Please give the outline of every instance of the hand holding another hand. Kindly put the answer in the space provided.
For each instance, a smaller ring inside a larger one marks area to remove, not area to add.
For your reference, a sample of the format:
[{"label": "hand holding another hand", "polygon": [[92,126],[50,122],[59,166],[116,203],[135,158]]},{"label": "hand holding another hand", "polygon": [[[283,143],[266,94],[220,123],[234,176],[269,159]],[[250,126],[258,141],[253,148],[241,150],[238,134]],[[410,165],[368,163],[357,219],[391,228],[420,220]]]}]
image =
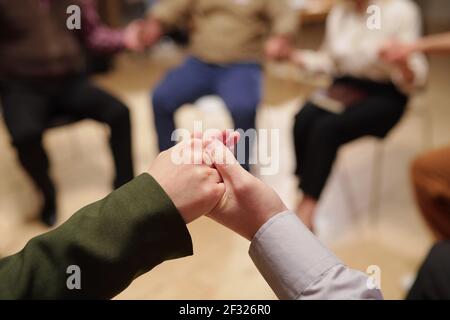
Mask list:
[{"label": "hand holding another hand", "polygon": [[290,55],[289,60],[298,67],[302,68],[305,66],[303,50],[298,50],[293,50]]},{"label": "hand holding another hand", "polygon": [[151,18],[147,18],[144,24],[141,35],[141,40],[146,47],[150,47],[154,45],[160,39],[164,32],[161,23],[157,20],[153,18],[149,17]]},{"label": "hand holding another hand", "polygon": [[292,48],[290,40],[286,37],[282,36],[274,36],[267,41],[265,45],[265,54],[268,59],[273,60],[281,60],[288,59],[291,53]]},{"label": "hand holding another hand", "polygon": [[208,161],[203,153],[205,142],[199,139],[190,139],[177,145],[170,149],[161,153],[152,164],[148,172],[160,185],[170,197],[187,224],[208,213],[216,207],[224,195],[225,187],[220,176],[217,171],[206,164]]},{"label": "hand holding another hand", "polygon": [[144,20],[136,20],[132,22],[125,27],[124,32],[124,41],[125,47],[129,50],[137,52],[141,52],[146,48],[142,40],[142,35],[145,24]]},{"label": "hand holding another hand", "polygon": [[136,20],[132,22],[125,27],[124,32],[124,41],[125,47],[129,50],[137,52],[141,52],[145,49],[154,45],[159,39],[162,36],[163,32],[161,24],[156,20],[151,18],[145,19],[147,20],[142,19]]},{"label": "hand holding another hand", "polygon": [[414,51],[414,45],[412,44],[401,43],[400,41],[392,40],[385,43],[382,47],[379,52],[379,56],[381,60],[389,64],[402,65],[406,63],[409,57]]},{"label": "hand holding another hand", "polygon": [[200,138],[194,137],[160,154],[151,166],[148,172],[161,186],[172,200],[186,222],[189,223],[204,215],[209,217],[251,241],[258,230],[275,215],[287,210],[285,205],[275,191],[245,170],[238,162],[231,151],[239,139],[239,134],[230,132],[215,136]]},{"label": "hand holding another hand", "polygon": [[222,199],[216,207],[207,215],[214,220],[251,241],[256,233],[270,218],[282,212],[288,210],[285,205],[275,191],[245,170],[241,166],[235,158],[232,152],[224,145],[220,141],[216,140],[207,145],[206,150],[209,156],[213,161],[215,167],[220,174],[224,182],[225,188],[225,192]]}]

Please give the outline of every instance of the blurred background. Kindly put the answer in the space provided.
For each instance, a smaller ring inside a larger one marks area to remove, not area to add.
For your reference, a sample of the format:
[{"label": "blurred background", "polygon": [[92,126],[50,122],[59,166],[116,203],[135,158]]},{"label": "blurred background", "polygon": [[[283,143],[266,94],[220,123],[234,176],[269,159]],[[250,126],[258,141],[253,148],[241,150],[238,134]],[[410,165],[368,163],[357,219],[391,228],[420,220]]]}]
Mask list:
[{"label": "blurred background", "polygon": [[[402,299],[414,277],[416,270],[431,246],[432,238],[416,207],[411,187],[409,173],[410,163],[419,153],[450,143],[450,58],[435,56],[430,58],[430,78],[428,88],[412,100],[408,113],[387,139],[380,141],[373,138],[364,138],[345,146],[340,153],[330,181],[320,202],[317,227],[317,234],[337,255],[351,267],[365,271],[371,264],[380,266],[382,273],[382,289],[386,299]],[[255,268],[247,254],[249,243],[205,218],[189,226],[194,242],[195,256],[162,264],[154,271],[136,280],[118,299],[275,299],[274,295]],[[136,172],[144,171],[157,154],[157,141],[153,121],[149,88],[153,88],[166,71],[180,63],[185,56],[185,34],[175,34],[144,54],[124,53],[110,59],[104,56],[92,58],[92,63],[100,73],[94,76],[96,83],[116,95],[130,108],[133,127],[133,149]],[[91,121],[82,121],[55,127],[46,131],[44,141],[52,166],[51,173],[58,187],[58,225],[80,208],[109,194],[113,172],[113,164],[107,144],[107,131],[105,126]],[[296,206],[296,186],[292,134],[293,118],[309,94],[326,83],[327,79],[305,75],[288,65],[270,63],[265,66],[265,96],[257,120],[258,127],[279,129],[281,133],[281,170],[277,176],[260,177],[274,187],[291,207]],[[20,250],[29,239],[48,230],[33,220],[40,200],[29,180],[19,165],[0,111],[0,256],[7,256]],[[185,105],[175,116],[179,127],[192,128],[194,120],[203,120],[206,127],[232,128],[232,122],[222,102],[215,96],[200,99],[195,106]],[[298,47],[317,50],[323,37],[325,20],[333,1],[328,0],[299,1],[303,26],[298,38]],[[101,18],[111,26],[123,26],[134,18],[141,17],[152,1],[126,0],[99,0]],[[445,0],[417,0],[423,11],[426,33],[450,31],[450,2]],[[177,285],[167,286],[167,278]]]}]

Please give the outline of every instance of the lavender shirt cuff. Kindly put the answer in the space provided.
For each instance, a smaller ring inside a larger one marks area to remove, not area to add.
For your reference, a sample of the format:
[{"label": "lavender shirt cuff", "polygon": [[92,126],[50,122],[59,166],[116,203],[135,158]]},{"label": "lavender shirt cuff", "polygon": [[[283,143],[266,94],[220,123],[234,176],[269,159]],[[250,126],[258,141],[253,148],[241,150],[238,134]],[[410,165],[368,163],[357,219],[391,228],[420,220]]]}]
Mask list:
[{"label": "lavender shirt cuff", "polygon": [[250,247],[249,254],[262,275],[276,294],[281,299],[382,299],[380,290],[368,290],[367,285],[367,274],[348,268],[309,231],[295,214],[291,212],[283,212],[274,217],[261,227],[255,236]]}]

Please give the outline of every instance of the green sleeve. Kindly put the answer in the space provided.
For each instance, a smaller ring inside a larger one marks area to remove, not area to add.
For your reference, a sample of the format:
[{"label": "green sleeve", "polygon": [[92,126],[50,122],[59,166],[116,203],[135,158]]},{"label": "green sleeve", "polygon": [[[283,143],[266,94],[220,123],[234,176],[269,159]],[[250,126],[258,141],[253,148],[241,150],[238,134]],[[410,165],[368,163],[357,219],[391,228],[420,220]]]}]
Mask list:
[{"label": "green sleeve", "polygon": [[[0,299],[109,299],[121,292],[136,278],[166,260],[192,255],[192,242],[188,231],[182,218],[173,203],[156,181],[149,174],[143,174],[105,198],[80,210],[64,224],[52,231],[29,241],[23,250],[15,255],[0,260]],[[80,271],[81,289],[68,290],[67,281],[72,274],[67,272],[68,267],[73,265],[78,266]]]}]

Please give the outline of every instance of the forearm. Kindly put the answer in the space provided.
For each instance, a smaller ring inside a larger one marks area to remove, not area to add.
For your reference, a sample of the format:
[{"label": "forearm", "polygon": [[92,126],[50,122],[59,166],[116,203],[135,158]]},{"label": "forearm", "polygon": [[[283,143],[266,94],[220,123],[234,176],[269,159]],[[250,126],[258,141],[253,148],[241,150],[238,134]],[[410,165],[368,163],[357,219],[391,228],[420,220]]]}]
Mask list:
[{"label": "forearm", "polygon": [[250,249],[250,255],[263,276],[280,299],[381,299],[382,295],[379,290],[370,290],[367,286],[368,277],[364,274],[346,267],[311,233],[293,213],[285,212],[274,217],[263,226],[254,237]]},{"label": "forearm", "polygon": [[424,54],[419,52],[415,52],[407,57],[407,59],[399,61],[393,64],[392,68],[391,77],[393,82],[405,93],[409,95],[424,87],[427,83],[429,66],[426,58]]},{"label": "forearm", "polygon": [[417,52],[430,53],[450,53],[450,33],[446,33],[444,34],[434,35],[422,38],[416,42],[413,46],[413,51]]},{"label": "forearm", "polygon": [[124,38],[124,34],[123,30],[111,28],[102,23],[98,14],[95,0],[84,0],[82,3],[83,6],[82,11],[82,28],[80,31],[83,41],[90,50],[101,53],[115,53],[125,48]]},{"label": "forearm", "polygon": [[[21,252],[0,261],[0,298],[13,299],[109,299],[121,292],[138,276],[148,271],[165,260],[177,258],[192,254],[192,245],[190,237],[183,220],[171,201],[154,179],[145,173],[104,199],[82,209],[64,224],[53,231],[31,240]],[[74,265],[81,269],[81,290],[69,290],[66,283],[69,276],[67,268]]]}]

